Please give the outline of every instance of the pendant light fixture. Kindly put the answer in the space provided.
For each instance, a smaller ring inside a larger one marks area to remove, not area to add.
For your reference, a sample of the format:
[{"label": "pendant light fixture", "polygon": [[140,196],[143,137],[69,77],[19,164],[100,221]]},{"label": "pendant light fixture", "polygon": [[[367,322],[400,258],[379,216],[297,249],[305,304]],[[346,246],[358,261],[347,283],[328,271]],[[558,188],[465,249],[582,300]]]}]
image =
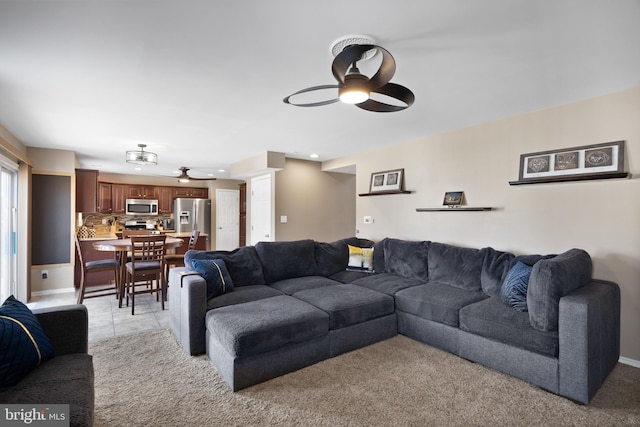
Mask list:
[{"label": "pendant light fixture", "polygon": [[146,144],[138,144],[138,147],[140,147],[140,150],[134,151],[126,151],[126,162],[141,165],[157,165],[158,161],[158,157],[156,153],[144,151]]}]

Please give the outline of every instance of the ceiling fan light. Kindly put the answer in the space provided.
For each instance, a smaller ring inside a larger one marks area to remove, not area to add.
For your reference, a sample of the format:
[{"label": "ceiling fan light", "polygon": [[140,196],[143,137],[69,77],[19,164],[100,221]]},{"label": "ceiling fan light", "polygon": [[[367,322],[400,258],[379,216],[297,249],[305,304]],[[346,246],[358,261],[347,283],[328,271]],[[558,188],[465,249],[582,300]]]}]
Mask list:
[{"label": "ceiling fan light", "polygon": [[369,92],[361,88],[343,88],[339,90],[339,98],[343,103],[352,104],[356,104],[361,103],[369,99]]},{"label": "ceiling fan light", "polygon": [[149,164],[157,165],[158,161],[158,157],[156,153],[149,152],[144,150],[147,144],[138,144],[138,147],[140,147],[140,150],[126,152],[126,162],[129,163],[141,165],[151,165]]},{"label": "ceiling fan light", "polygon": [[339,88],[339,100],[348,104],[356,104],[361,103],[369,99],[370,96],[370,92],[367,86],[368,81],[367,77],[359,73],[357,68],[353,67],[350,73],[345,76],[345,83],[343,87]]},{"label": "ceiling fan light", "polygon": [[179,178],[179,182],[183,183],[187,183],[189,182],[189,178],[183,177],[185,178]]}]

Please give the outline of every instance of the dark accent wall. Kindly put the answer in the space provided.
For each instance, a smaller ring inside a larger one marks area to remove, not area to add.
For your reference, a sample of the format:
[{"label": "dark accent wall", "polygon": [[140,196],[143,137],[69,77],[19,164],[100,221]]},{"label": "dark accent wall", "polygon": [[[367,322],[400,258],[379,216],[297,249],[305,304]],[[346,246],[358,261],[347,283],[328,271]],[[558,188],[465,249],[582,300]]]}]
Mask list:
[{"label": "dark accent wall", "polygon": [[33,174],[32,179],[32,236],[31,240],[32,256],[32,265],[64,264],[70,262],[71,210],[71,176]]}]

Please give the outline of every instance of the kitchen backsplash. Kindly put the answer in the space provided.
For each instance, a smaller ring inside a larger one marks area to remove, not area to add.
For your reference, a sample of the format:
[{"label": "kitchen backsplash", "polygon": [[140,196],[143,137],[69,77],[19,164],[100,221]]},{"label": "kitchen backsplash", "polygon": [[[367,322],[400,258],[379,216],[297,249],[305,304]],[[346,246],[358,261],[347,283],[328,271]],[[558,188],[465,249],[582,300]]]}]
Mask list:
[{"label": "kitchen backsplash", "polygon": [[125,221],[130,220],[147,220],[156,221],[156,223],[160,225],[164,219],[173,219],[173,214],[162,214],[145,216],[141,215],[132,216],[128,215],[98,214],[91,213],[89,214],[78,213],[76,217],[76,231],[83,225],[96,230],[96,234],[106,234],[123,230]]}]

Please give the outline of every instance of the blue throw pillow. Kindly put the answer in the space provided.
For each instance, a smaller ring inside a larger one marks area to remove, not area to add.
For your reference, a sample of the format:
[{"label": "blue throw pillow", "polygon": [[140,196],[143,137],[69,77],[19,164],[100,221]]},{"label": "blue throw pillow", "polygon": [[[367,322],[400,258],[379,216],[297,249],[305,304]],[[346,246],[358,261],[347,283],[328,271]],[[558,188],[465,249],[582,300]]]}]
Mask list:
[{"label": "blue throw pillow", "polygon": [[46,360],[53,357],[53,347],[49,339],[35,316],[26,305],[11,296],[0,307],[0,390],[4,390],[16,384],[32,370]]},{"label": "blue throw pillow", "polygon": [[518,311],[527,311],[527,290],[532,267],[518,261],[508,272],[501,286],[501,300],[512,308]]},{"label": "blue throw pillow", "polygon": [[219,259],[193,259],[192,263],[195,271],[201,275],[207,281],[207,298],[211,298],[233,290],[233,283],[229,273],[223,260]]}]

